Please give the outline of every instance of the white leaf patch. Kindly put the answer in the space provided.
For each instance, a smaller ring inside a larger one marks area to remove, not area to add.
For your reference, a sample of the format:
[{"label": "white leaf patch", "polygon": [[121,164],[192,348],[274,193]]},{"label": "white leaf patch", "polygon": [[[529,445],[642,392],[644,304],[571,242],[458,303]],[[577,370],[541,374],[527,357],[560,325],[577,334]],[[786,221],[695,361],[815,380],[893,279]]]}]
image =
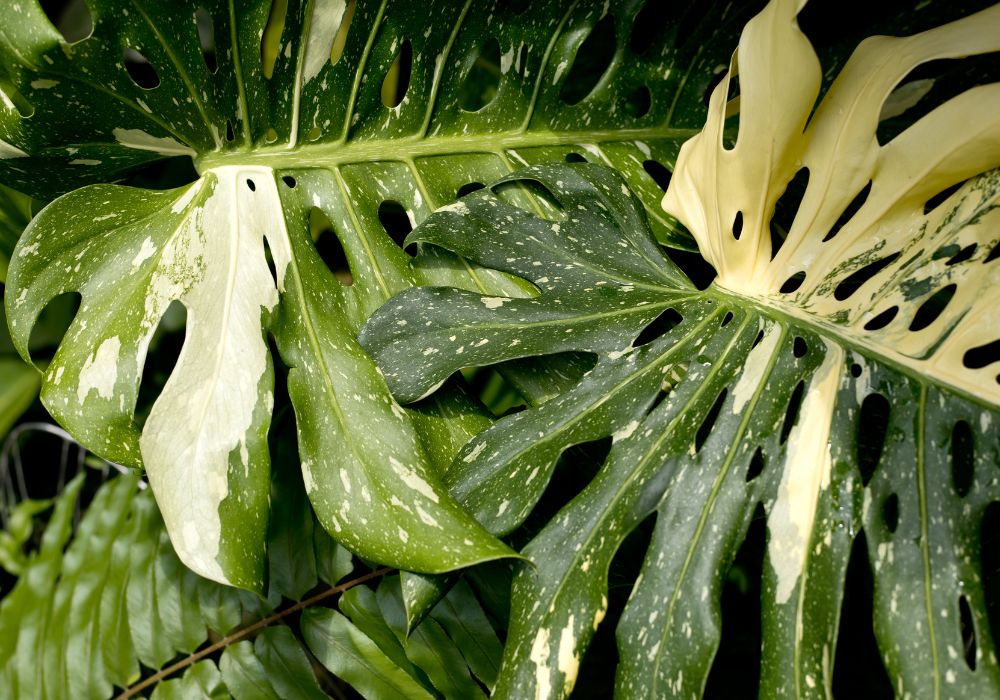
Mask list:
[{"label": "white leaf patch", "polygon": [[213,188],[202,203],[188,206],[176,231],[164,248],[146,305],[147,320],[158,319],[172,300],[179,299],[188,309],[187,337],[175,369],[150,414],[140,444],[149,479],[173,543],[181,559],[198,574],[223,582],[229,582],[217,559],[223,530],[218,507],[229,494],[228,470],[231,454],[236,450],[245,470],[256,470],[265,465],[249,464],[245,448],[257,405],[262,401],[258,388],[268,369],[267,348],[261,332],[261,311],[274,309],[279,295],[266,263],[263,242],[267,234],[280,283],[289,260],[287,236],[272,172],[268,168],[226,167],[210,171],[206,185]]}]

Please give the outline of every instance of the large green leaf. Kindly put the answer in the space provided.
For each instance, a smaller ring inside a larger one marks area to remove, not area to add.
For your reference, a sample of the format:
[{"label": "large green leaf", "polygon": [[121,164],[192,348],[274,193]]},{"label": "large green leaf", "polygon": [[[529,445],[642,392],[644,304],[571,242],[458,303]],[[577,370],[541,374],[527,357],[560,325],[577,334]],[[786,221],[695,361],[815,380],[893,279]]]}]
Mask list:
[{"label": "large green leaf", "polygon": [[[110,460],[145,467],[174,545],[187,565],[217,580],[259,590],[263,584],[268,481],[267,433],[273,380],[265,327],[272,333],[289,374],[306,489],[325,529],[366,558],[417,571],[440,572],[512,553],[485,533],[437,483],[438,439],[395,404],[374,366],[352,338],[366,317],[395,292],[417,283],[449,284],[513,298],[533,293],[524,283],[439,252],[415,267],[382,225],[388,201],[413,224],[455,199],[459,187],[495,180],[520,163],[574,154],[615,166],[642,197],[660,240],[690,247],[692,242],[656,205],[663,191],[649,173],[671,161],[705,113],[700,97],[728,53],[744,15],[718,6],[683,5],[657,18],[664,31],[647,35],[645,48],[631,39],[640,3],[532,3],[522,12],[503,3],[404,3],[282,2],[141,4],[103,0],[90,4],[94,27],[89,38],[67,45],[35,2],[19,1],[0,35],[3,101],[0,107],[0,180],[40,197],[67,192],[37,217],[16,251],[6,301],[15,343],[26,357],[31,328],[44,304],[63,291],[81,292],[82,308],[46,375],[43,401],[78,439]],[[177,300],[188,309],[185,349],[141,432],[133,416],[149,342],[167,306]],[[151,160],[174,155],[193,155],[202,177],[185,189],[155,193],[101,184]],[[329,221],[345,252],[353,284],[345,287],[323,265],[309,234],[318,211]],[[473,65],[494,39],[500,51],[496,92],[490,103],[472,112],[465,97],[480,84]],[[614,49],[603,64],[585,68],[593,47],[586,47],[578,71],[576,55],[590,32]],[[542,211],[545,198],[514,192],[524,205]],[[449,423],[460,410],[441,404],[433,409]],[[569,89],[586,79],[597,85],[587,95]],[[198,14],[203,35],[211,28],[214,46],[199,44]],[[463,431],[443,426],[438,437]]]},{"label": "large green leaf", "polygon": [[[570,446],[611,435],[614,446],[598,475],[521,551],[533,561],[515,576],[510,629],[497,697],[564,697],[572,689],[584,651],[607,611],[607,569],[625,537],[652,513],[657,526],[618,630],[617,692],[623,697],[685,697],[702,693],[719,640],[721,584],[758,503],[764,504],[769,532],[763,586],[763,697],[828,697],[845,572],[853,538],[863,528],[875,577],[875,634],[896,693],[916,697],[993,697],[1000,685],[978,554],[983,515],[1000,494],[1000,383],[995,375],[1000,284],[996,281],[1000,186],[1000,163],[995,85],[972,89],[939,106],[884,146],[874,139],[881,106],[893,88],[917,63],[998,48],[999,8],[912,38],[877,38],[860,46],[803,131],[820,87],[818,62],[795,22],[799,2],[774,2],[747,26],[730,74],[713,93],[708,124],[681,152],[665,206],[688,225],[720,277],[708,291],[695,294],[668,261],[649,255],[653,236],[634,221],[641,211],[619,178],[594,166],[537,166],[512,176],[541,182],[567,214],[554,221],[526,214],[497,195],[504,181],[432,216],[408,239],[451,249],[478,263],[524,277],[542,290],[534,300],[513,300],[444,288],[406,289],[376,313],[360,336],[400,398],[419,396],[457,368],[550,352],[580,350],[599,353],[597,364],[574,388],[547,403],[504,419],[469,442],[446,474],[446,485],[492,533],[504,534],[522,523],[543,493],[557,455]],[[772,260],[769,223],[780,195],[803,163],[811,175],[785,241]],[[723,139],[728,84],[740,66],[739,134],[734,146]],[[652,340],[635,345],[648,307],[672,309]],[[824,243],[835,221],[868,180],[873,181],[867,201]],[[970,609],[976,656],[966,661],[960,607]],[[890,407],[883,432],[873,424],[871,405],[880,401]],[[933,195],[969,179],[942,203],[924,208]],[[781,290],[802,269],[806,278],[797,291]],[[890,306],[896,315],[884,324],[871,322]],[[609,303],[628,293],[634,304]],[[878,269],[870,264],[898,252]]]}]

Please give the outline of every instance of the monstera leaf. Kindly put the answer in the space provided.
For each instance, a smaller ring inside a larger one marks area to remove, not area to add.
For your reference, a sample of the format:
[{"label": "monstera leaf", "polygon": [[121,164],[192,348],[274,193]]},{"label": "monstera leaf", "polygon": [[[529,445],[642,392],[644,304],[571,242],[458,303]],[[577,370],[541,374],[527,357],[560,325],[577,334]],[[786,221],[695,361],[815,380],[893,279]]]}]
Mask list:
[{"label": "monstera leaf", "polygon": [[[82,295],[80,310],[45,375],[43,400],[53,415],[87,446],[116,463],[144,466],[172,541],[185,564],[213,579],[261,591],[264,584],[269,462],[266,442],[275,391],[270,336],[283,363],[291,367],[288,389],[296,411],[304,484],[323,526],[342,543],[367,558],[414,571],[441,572],[513,553],[479,526],[439,484],[435,467],[488,422],[456,394],[435,396],[419,417],[400,408],[353,337],[365,318],[394,293],[417,283],[450,284],[513,298],[534,293],[523,282],[439,252],[415,267],[396,241],[434,209],[454,201],[459,190],[495,180],[524,163],[566,157],[601,161],[618,169],[641,196],[660,240],[693,248],[693,241],[658,207],[670,161],[705,116],[701,97],[748,15],[698,4],[672,10],[659,33],[646,31],[636,2],[573,5],[552,1],[515,7],[505,3],[430,4],[320,1],[136,3],[100,0],[88,3],[94,29],[82,40],[68,44],[34,1],[18,0],[7,10],[0,38],[0,181],[40,198],[58,197],[33,221],[14,254],[5,297],[15,346],[27,358],[31,328],[48,301],[65,292]],[[186,340],[176,366],[141,428],[135,415],[147,352],[160,320],[174,301],[187,308]],[[147,191],[108,183],[160,158],[193,157],[200,179],[175,191]],[[347,263],[333,275],[312,245],[316,221],[328,223]],[[575,64],[598,49],[606,52],[588,84]],[[544,212],[545,199],[523,190],[512,195]]]},{"label": "monstera leaf", "polygon": [[[575,684],[584,652],[607,612],[609,565],[627,535],[652,513],[657,520],[642,568],[616,630],[619,658],[615,688],[621,697],[692,697],[702,693],[719,641],[721,584],[759,503],[765,508],[768,534],[762,588],[761,697],[829,697],[845,574],[853,540],[863,531],[875,577],[874,631],[895,692],[900,697],[991,697],[1000,693],[1000,677],[979,565],[980,531],[987,507],[1000,497],[999,254],[1000,210],[1000,84],[973,88],[934,108],[886,144],[876,138],[880,115],[893,89],[916,65],[937,59],[1000,50],[1000,6],[910,38],[877,37],[862,43],[814,109],[821,86],[820,62],[795,20],[802,3],[776,0],[748,24],[726,76],[712,94],[706,127],[682,147],[663,207],[687,225],[719,277],[699,293],[656,247],[637,200],[620,177],[596,165],[530,167],[431,216],[407,241],[439,246],[534,283],[538,297],[517,299],[443,287],[406,289],[375,313],[360,336],[401,401],[417,399],[458,368],[571,349],[598,354],[596,365],[573,388],[547,403],[504,418],[466,444],[445,476],[448,489],[495,535],[520,527],[544,493],[558,455],[570,446],[611,436],[611,450],[601,470],[521,551],[532,560],[515,574],[510,629],[496,697],[566,697]],[[502,190],[514,178],[539,182],[557,204],[557,214],[542,218],[505,201]],[[787,231],[771,229],[778,201],[803,167],[809,176]],[[740,121],[733,135],[726,118]]]}]

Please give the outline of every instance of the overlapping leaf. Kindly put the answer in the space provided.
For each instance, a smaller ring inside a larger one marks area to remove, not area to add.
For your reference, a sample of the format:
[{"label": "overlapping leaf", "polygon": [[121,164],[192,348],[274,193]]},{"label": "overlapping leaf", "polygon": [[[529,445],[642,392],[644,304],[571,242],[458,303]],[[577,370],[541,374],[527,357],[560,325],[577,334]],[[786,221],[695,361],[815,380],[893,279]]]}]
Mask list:
[{"label": "overlapping leaf", "polygon": [[[462,425],[418,432],[351,337],[365,318],[392,294],[415,283],[445,283],[511,297],[531,294],[524,284],[441,253],[415,268],[384,228],[386,205],[415,222],[455,198],[458,188],[503,176],[519,163],[573,153],[619,167],[646,202],[661,238],[690,246],[655,206],[662,191],[647,171],[660,173],[705,110],[699,99],[712,75],[705,68],[735,35],[740,14],[693,6],[674,11],[698,29],[681,37],[677,23],[626,49],[639,8],[633,3],[565,6],[557,2],[533,3],[521,12],[500,2],[415,8],[408,3],[263,2],[148,5],[110,0],[90,4],[94,31],[78,43],[66,44],[36,3],[18,0],[0,36],[3,102],[0,106],[0,179],[42,197],[113,179],[153,159],[193,155],[202,178],[184,191],[144,192],[100,185],[75,191],[52,204],[20,243],[7,296],[8,314],[21,353],[40,309],[61,291],[82,292],[83,306],[46,378],[45,404],[83,443],[116,462],[145,466],[174,544],[188,566],[217,580],[260,590],[263,584],[268,459],[265,443],[273,381],[264,327],[271,322],[296,409],[305,486],[326,530],[369,559],[420,571],[443,571],[511,553],[475,525],[437,484],[432,466],[443,460],[433,435],[470,437]],[[167,305],[175,300],[187,307],[188,329],[182,356],[140,434],[133,415],[148,344]],[[598,25],[612,33],[618,48],[599,86],[581,99],[565,96],[576,51]],[[501,50],[495,98],[476,112],[462,107],[475,60],[493,38]],[[352,285],[342,287],[323,266],[309,239],[310,220],[327,219],[344,251]],[[653,80],[672,96],[648,98]],[[440,416],[462,414],[456,405],[435,408]],[[545,204],[520,192],[526,207]]]},{"label": "overlapping leaf", "polygon": [[[986,507],[1000,495],[994,466],[1000,462],[995,354],[988,351],[1000,287],[995,280],[997,170],[975,177],[936,208],[923,210],[930,195],[1000,162],[991,139],[976,139],[996,124],[995,110],[976,113],[984,128],[965,133],[953,116],[989,93],[983,88],[940,107],[867,160],[873,193],[823,249],[827,228],[795,222],[778,256],[770,263],[768,221],[810,135],[840,126],[868,134],[852,142],[861,154],[871,151],[877,119],[848,120],[839,102],[857,93],[878,107],[914,63],[995,40],[996,9],[914,39],[890,40],[882,56],[907,56],[883,78],[864,44],[818,109],[802,142],[798,140],[819,86],[818,73],[795,87],[771,82],[791,60],[810,74],[809,49],[794,23],[799,4],[775,2],[749,25],[737,56],[741,85],[741,131],[734,150],[722,141],[727,81],[716,90],[706,131],[683,148],[667,203],[691,227],[709,260],[720,269],[720,283],[704,293],[680,295],[668,269],[652,296],[677,312],[676,325],[651,342],[633,347],[638,330],[608,323],[595,341],[592,317],[579,309],[562,321],[573,330],[523,350],[513,344],[530,315],[500,312],[508,302],[485,296],[477,309],[465,292],[435,289],[404,290],[371,319],[361,335],[400,397],[417,396],[470,360],[450,348],[490,340],[470,362],[481,365],[534,352],[585,350],[600,352],[597,364],[573,389],[537,408],[504,419],[469,442],[446,475],[449,487],[492,532],[505,533],[522,523],[544,490],[555,459],[566,447],[611,435],[614,443],[601,472],[522,551],[534,562],[515,577],[510,631],[497,696],[562,697],[571,691],[588,642],[607,611],[607,570],[624,537],[652,513],[657,521],[641,574],[619,624],[617,688],[622,697],[685,697],[702,692],[719,638],[721,577],[734,556],[758,502],[766,507],[769,535],[763,585],[763,696],[823,697],[830,692],[843,581],[852,540],[863,527],[876,577],[875,631],[897,693],[940,698],[951,687],[970,697],[996,694],[1000,682],[978,565],[979,529]],[[532,281],[553,301],[586,298],[597,283],[574,284],[591,252],[626,247],[636,256],[653,237],[598,224],[633,203],[587,167],[547,166],[519,173],[545,184],[569,215],[551,240],[535,233],[552,222],[535,218],[503,232],[507,206],[491,192],[477,194],[434,216],[411,236]],[[822,206],[839,214],[857,193],[844,185],[812,191],[824,168],[838,178],[849,147],[843,142],[827,159],[815,157],[799,218]],[[873,291],[850,299],[844,280],[878,258],[887,245],[901,247],[900,264],[871,273]],[[860,437],[877,399],[889,404],[888,422],[874,447]],[[933,126],[971,144],[963,151],[928,141],[924,150],[906,145]],[[796,270],[781,256],[796,250],[808,284],[796,295],[777,290]],[[971,661],[960,652],[962,605],[971,615],[976,652]],[[898,325],[864,327],[889,298],[898,308]],[[908,154],[923,166],[922,178],[902,177],[892,163]],[[966,288],[935,308],[926,302],[947,283]],[[593,206],[582,216],[568,202],[587,186]],[[416,357],[423,382],[402,376],[405,356]],[[437,299],[458,301],[451,325]],[[866,98],[865,90],[880,79],[884,89]],[[733,227],[734,210],[742,211],[742,231]]]}]

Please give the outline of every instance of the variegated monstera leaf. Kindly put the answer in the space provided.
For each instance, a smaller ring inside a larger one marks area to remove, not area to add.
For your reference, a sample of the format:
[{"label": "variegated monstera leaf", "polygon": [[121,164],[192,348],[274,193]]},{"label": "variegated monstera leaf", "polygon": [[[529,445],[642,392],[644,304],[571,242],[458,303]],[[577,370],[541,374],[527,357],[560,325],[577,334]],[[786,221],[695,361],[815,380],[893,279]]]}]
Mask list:
[{"label": "variegated monstera leaf", "polygon": [[[618,177],[593,165],[536,167],[515,176],[540,182],[559,204],[560,214],[539,219],[484,189],[430,218],[410,236],[531,281],[541,293],[532,299],[513,299],[442,288],[407,289],[377,311],[360,336],[400,400],[416,399],[457,368],[564,350],[597,352],[597,365],[570,390],[541,406],[506,417],[467,443],[445,476],[450,490],[496,535],[523,524],[545,491],[557,457],[567,447],[611,436],[612,448],[600,472],[521,550],[533,561],[515,576],[510,630],[496,697],[566,697],[574,686],[584,653],[607,612],[609,567],[626,536],[651,514],[657,519],[641,572],[617,626],[617,693],[628,698],[696,697],[703,691],[719,641],[721,584],[758,506],[764,504],[768,535],[762,585],[761,697],[829,697],[848,557],[861,530],[875,577],[874,626],[879,650],[898,698],[996,697],[1000,678],[980,565],[980,532],[987,507],[1000,497],[1000,170],[1000,83],[971,89],[939,105],[885,144],[875,134],[895,88],[919,63],[1000,49],[1000,6],[907,38],[875,37],[861,44],[820,101],[821,64],[797,23],[799,0],[776,0],[748,24],[726,76],[712,94],[707,125],[681,149],[663,207],[687,225],[719,277],[699,293],[659,250],[643,226],[641,208]],[[778,200],[794,180],[802,197],[787,232],[770,228]],[[445,586],[427,576],[411,589],[414,607],[426,607]],[[739,118],[735,134],[725,121]]]},{"label": "variegated monstera leaf", "polygon": [[[53,415],[83,443],[107,459],[145,468],[173,542],[185,564],[215,580],[260,590],[263,582],[269,479],[267,440],[274,384],[269,333],[289,373],[305,484],[320,521],[336,539],[368,559],[420,572],[444,571],[513,553],[484,530],[440,485],[434,469],[490,420],[460,395],[437,396],[417,415],[400,408],[353,336],[368,315],[393,294],[416,283],[447,284],[518,297],[531,291],[523,283],[440,252],[417,268],[382,224],[394,210],[407,230],[468,187],[495,180],[522,164],[572,156],[612,164],[641,193],[661,240],[694,247],[657,206],[664,190],[656,180],[705,116],[701,96],[747,15],[696,6],[672,10],[662,32],[629,41],[640,8],[634,3],[430,3],[318,0],[144,2],[88,0],[94,27],[88,38],[68,44],[33,0],[13,0],[4,7],[0,40],[0,182],[43,199],[62,194],[34,220],[15,252],[7,281],[6,306],[13,339],[25,358],[32,327],[44,305],[61,293],[80,292],[81,308],[44,377],[43,400]],[[150,339],[172,301],[187,307],[186,341],[173,372],[141,431],[134,415]],[[201,178],[182,189],[155,192],[109,184],[142,164],[172,156],[193,156]],[[590,32],[600,34],[608,65],[599,84],[578,95],[568,91],[577,52]],[[350,271],[336,278],[319,257],[309,234],[324,220],[331,224]],[[522,191],[522,200],[539,208],[545,203]]]}]

